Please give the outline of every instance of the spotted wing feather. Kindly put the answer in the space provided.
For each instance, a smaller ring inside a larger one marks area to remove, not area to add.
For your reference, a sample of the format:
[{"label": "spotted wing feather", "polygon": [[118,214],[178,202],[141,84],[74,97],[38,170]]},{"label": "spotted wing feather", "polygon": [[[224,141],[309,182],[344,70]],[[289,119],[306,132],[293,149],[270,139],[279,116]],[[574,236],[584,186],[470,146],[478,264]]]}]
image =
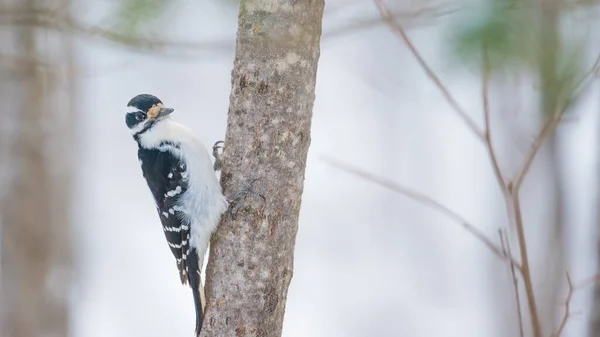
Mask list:
[{"label": "spotted wing feather", "polygon": [[138,156],[142,167],[143,175],[146,180],[155,200],[157,209],[169,248],[176,259],[180,277],[182,284],[186,284],[188,280],[188,265],[189,249],[190,227],[182,213],[182,209],[178,205],[178,201],[188,188],[186,165],[179,157],[174,155],[172,150],[177,151],[177,144],[165,144],[158,149],[147,149],[140,147],[138,151]]}]

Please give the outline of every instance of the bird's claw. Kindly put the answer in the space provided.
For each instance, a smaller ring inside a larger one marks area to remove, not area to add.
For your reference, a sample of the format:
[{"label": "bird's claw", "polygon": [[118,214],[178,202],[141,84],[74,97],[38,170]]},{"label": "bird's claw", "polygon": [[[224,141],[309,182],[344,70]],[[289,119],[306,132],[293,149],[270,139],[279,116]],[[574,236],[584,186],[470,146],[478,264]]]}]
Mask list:
[{"label": "bird's claw", "polygon": [[255,177],[250,183],[246,185],[246,187],[232,196],[228,197],[227,196],[227,200],[232,207],[230,213],[231,219],[235,220],[237,213],[243,204],[245,197],[250,196],[255,196],[260,198],[266,202],[266,197],[259,193],[252,190],[253,184],[259,179]]},{"label": "bird's claw", "polygon": [[218,141],[213,145],[212,150],[212,154],[215,159],[215,161],[213,165],[213,170],[217,171],[221,169],[221,154],[219,153],[219,149],[223,149],[223,147],[224,141]]}]

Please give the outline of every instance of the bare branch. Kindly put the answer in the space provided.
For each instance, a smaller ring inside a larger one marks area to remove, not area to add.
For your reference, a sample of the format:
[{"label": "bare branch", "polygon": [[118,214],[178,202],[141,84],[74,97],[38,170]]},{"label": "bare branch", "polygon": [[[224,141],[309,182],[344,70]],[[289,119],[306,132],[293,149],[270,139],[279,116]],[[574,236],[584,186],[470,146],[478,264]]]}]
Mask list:
[{"label": "bare branch", "polygon": [[155,50],[162,49],[197,50],[202,49],[214,51],[233,49],[233,44],[225,40],[221,41],[189,42],[182,41],[174,42],[154,37],[135,36],[125,34],[98,26],[85,23],[75,18],[66,11],[61,11],[44,8],[39,8],[28,10],[22,10],[18,8],[9,7],[0,9],[0,25],[28,25],[36,27],[57,30],[69,30],[89,36],[98,37],[124,45],[141,49]]},{"label": "bare branch", "polygon": [[[413,27],[416,25],[421,26],[425,20],[431,20],[454,14],[460,10],[459,8],[455,7],[444,8],[441,6],[437,7],[425,7],[410,11],[396,11],[391,14],[396,20],[408,21],[409,27]],[[323,32],[323,37],[328,39],[341,36],[355,32],[363,31],[386,23],[381,16],[355,19],[350,23]]]},{"label": "bare branch", "polygon": [[435,200],[419,192],[410,189],[396,183],[377,176],[350,165],[329,157],[321,157],[321,160],[334,167],[341,170],[361,178],[404,196],[432,209],[448,217],[454,221],[462,225],[463,228],[486,246],[493,253],[501,259],[509,262],[513,265],[520,271],[522,267],[520,263],[503,252],[501,248],[489,238],[482,231],[451,209]]},{"label": "bare branch", "polygon": [[399,35],[416,59],[429,78],[431,79],[442,93],[444,97],[457,114],[476,137],[483,141],[485,138],[484,134],[476,123],[471,119],[466,111],[460,105],[421,55],[408,36],[404,28],[396,19],[388,8],[384,3],[384,0],[374,0],[383,19],[393,31]]},{"label": "bare branch", "polygon": [[484,53],[483,86],[482,92],[484,109],[484,121],[485,125],[484,138],[487,150],[492,166],[494,174],[505,198],[508,194],[508,190],[507,185],[500,168],[496,153],[493,146],[491,132],[491,113],[489,105],[489,83],[490,73],[489,62],[486,50],[484,46]]},{"label": "bare branch", "polygon": [[522,275],[530,313],[530,318],[533,330],[533,335],[536,337],[542,337],[542,328],[539,317],[535,296],[532,277],[529,264],[528,253],[521,207],[518,190],[517,192],[512,194],[511,199],[514,212],[514,217],[521,256],[522,265],[521,272]]},{"label": "bare branch", "polygon": [[572,298],[574,291],[574,287],[569,273],[567,271],[566,276],[568,287],[568,293],[565,302],[565,311],[562,319],[558,329],[555,335],[553,336],[559,337],[561,336],[563,332],[570,315],[570,306]]},{"label": "bare branch", "polygon": [[523,167],[517,172],[517,176],[511,180],[512,184],[512,188],[510,192],[516,194],[519,190],[539,150],[545,142],[554,131],[561,120],[562,112],[560,109],[557,109],[556,113],[547,121],[541,131],[538,135],[534,140],[531,146],[530,152],[526,157]]},{"label": "bare branch", "polygon": [[[519,329],[520,337],[524,337],[524,328],[523,319],[519,289],[518,280],[516,275],[514,263],[510,262],[510,271],[514,290],[515,294],[518,318],[519,325]],[[502,244],[503,254],[508,255],[510,261],[513,261],[509,240],[504,234],[502,230],[499,230],[500,239]]]},{"label": "bare branch", "polygon": [[561,322],[557,330],[553,335],[553,337],[560,337],[563,333],[567,323],[572,314],[571,307],[572,298],[575,292],[576,291],[593,284],[600,282],[600,274],[595,274],[576,283],[573,282],[568,272],[566,272],[566,276],[568,289],[567,295],[565,301],[565,311],[562,318]]},{"label": "bare branch", "polygon": [[[526,158],[522,168],[517,173],[516,177],[511,180],[515,191],[518,191],[524,180],[537,154],[542,146],[549,137],[556,129],[564,117],[564,112],[568,105],[567,102],[562,104],[562,106],[557,106],[554,115],[546,121],[542,129],[533,142],[531,146],[530,151]],[[585,83],[587,79],[591,78],[596,71],[600,68],[600,53],[591,68],[588,70],[576,84],[573,89],[574,92],[590,84],[591,82]]]},{"label": "bare branch", "polygon": [[595,74],[599,71],[600,67],[600,53],[596,58],[594,63],[593,64],[587,72],[583,74],[582,78],[577,82],[574,88],[574,91],[576,91],[585,84],[586,80],[593,78]]}]

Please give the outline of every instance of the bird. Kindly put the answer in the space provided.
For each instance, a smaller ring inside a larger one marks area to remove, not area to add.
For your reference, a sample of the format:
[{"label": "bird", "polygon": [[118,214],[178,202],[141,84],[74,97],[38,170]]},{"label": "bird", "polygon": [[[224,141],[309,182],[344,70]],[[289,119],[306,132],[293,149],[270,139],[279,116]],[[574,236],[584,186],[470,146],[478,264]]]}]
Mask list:
[{"label": "bird", "polygon": [[[210,239],[231,202],[224,194],[215,172],[220,166],[216,153],[223,142],[217,142],[213,148],[214,165],[206,146],[189,127],[170,119],[174,109],[166,107],[160,99],[150,94],[140,94],[130,99],[126,107],[125,122],[138,146],[138,158],[142,172],[155,202],[157,211],[168,246],[175,259],[182,285],[188,285],[192,290],[196,316],[195,333],[199,336],[204,318],[206,301],[201,278],[203,263]],[[246,192],[235,197],[239,199]]]}]

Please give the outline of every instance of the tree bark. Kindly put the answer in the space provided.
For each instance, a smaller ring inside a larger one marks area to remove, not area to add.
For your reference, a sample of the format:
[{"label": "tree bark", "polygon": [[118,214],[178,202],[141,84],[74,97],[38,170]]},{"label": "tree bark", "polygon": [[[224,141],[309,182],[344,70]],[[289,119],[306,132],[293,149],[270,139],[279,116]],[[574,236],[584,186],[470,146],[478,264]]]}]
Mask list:
[{"label": "tree bark", "polygon": [[230,101],[221,179],[225,195],[231,195],[241,190],[253,179],[259,178],[253,188],[266,197],[266,202],[249,196],[235,219],[225,215],[211,242],[210,258],[207,269],[206,293],[207,297],[206,315],[201,336],[206,337],[281,336],[288,287],[292,277],[294,250],[307,156],[310,143],[310,131],[322,27],[324,0],[241,0]]}]

